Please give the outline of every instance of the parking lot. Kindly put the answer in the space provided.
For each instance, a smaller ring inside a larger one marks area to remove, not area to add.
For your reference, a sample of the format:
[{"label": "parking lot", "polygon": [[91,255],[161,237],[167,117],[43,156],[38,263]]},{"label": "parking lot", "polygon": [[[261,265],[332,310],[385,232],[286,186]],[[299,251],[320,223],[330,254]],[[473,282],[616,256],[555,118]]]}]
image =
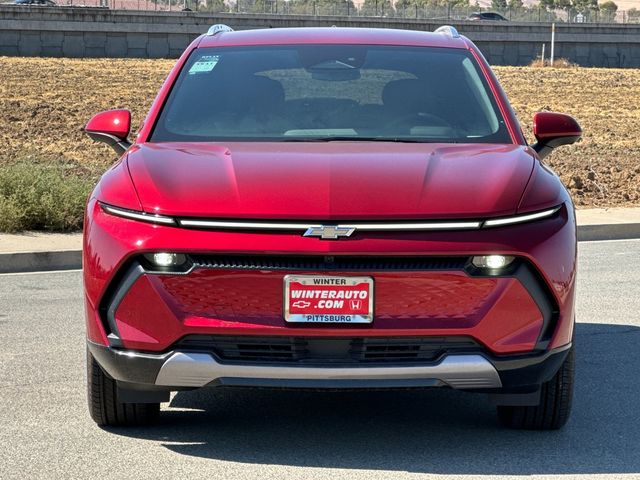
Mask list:
[{"label": "parking lot", "polygon": [[482,478],[492,476],[515,479],[524,476],[559,478],[640,478],[640,417],[638,413],[640,352],[640,240],[581,243],[578,286],[577,365],[577,388],[572,419],[564,430],[552,433],[511,431],[499,427],[493,409],[484,397],[449,391],[353,392],[321,392],[218,390],[185,392],[175,395],[170,403],[163,405],[162,423],[154,428],[105,430],[94,425],[87,414],[84,375],[84,325],[80,271],[0,275],[0,460],[0,479],[65,478],[105,478],[319,479]]}]

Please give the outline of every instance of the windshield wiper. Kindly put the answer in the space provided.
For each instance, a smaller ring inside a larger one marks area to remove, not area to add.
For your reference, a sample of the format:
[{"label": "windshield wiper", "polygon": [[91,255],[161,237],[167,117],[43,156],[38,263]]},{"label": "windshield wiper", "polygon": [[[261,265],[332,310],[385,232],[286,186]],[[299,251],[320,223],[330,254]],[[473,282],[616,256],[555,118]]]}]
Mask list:
[{"label": "windshield wiper", "polygon": [[290,142],[322,142],[343,141],[366,142],[385,142],[408,143],[434,143],[434,141],[422,138],[404,138],[382,137],[352,136],[326,136],[324,137],[284,137],[281,141]]}]

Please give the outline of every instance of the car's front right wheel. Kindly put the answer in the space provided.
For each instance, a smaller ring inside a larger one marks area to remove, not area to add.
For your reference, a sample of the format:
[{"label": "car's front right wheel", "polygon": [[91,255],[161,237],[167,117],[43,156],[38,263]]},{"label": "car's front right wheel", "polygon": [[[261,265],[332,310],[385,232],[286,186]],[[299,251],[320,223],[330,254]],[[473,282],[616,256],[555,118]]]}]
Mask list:
[{"label": "car's front right wheel", "polygon": [[152,424],[158,421],[160,409],[160,403],[126,403],[119,401],[116,382],[105,373],[92,355],[87,351],[87,368],[88,406],[91,417],[99,426],[139,426]]},{"label": "car's front right wheel", "polygon": [[574,348],[572,347],[562,365],[552,379],[542,384],[541,389],[541,400],[538,406],[497,406],[499,420],[506,426],[515,429],[542,430],[554,430],[563,427],[566,423],[570,415],[573,394],[575,366],[575,357]]}]

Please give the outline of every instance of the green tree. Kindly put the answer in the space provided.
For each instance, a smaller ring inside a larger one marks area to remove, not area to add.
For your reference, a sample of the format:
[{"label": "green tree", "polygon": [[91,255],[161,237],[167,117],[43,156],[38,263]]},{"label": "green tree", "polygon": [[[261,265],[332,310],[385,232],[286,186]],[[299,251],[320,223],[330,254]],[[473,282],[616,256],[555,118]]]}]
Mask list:
[{"label": "green tree", "polygon": [[224,0],[205,0],[203,4],[204,10],[217,13],[222,12],[229,12],[229,7],[225,4]]},{"label": "green tree", "polygon": [[604,2],[599,5],[600,10],[604,18],[608,21],[614,21],[618,9],[618,5],[613,1],[609,0],[609,1]]},{"label": "green tree", "polygon": [[627,11],[627,17],[629,22],[638,23],[640,20],[640,10],[636,8],[632,8]]},{"label": "green tree", "polygon": [[525,8],[523,1],[524,0],[509,0],[507,4],[508,7],[510,11],[515,12],[522,10]]},{"label": "green tree", "polygon": [[539,8],[540,7],[548,11],[556,8],[556,0],[540,0],[539,4]]},{"label": "green tree", "polygon": [[313,14],[313,0],[290,0],[283,4],[284,8],[285,8],[284,12],[288,14]]},{"label": "green tree", "polygon": [[295,14],[305,14],[309,15],[313,14],[322,15],[352,15],[357,10],[352,0],[290,0],[286,1],[282,0],[278,0],[278,13]]},{"label": "green tree", "polygon": [[390,0],[365,0],[362,5],[360,9],[360,14],[366,16],[383,16],[381,15],[389,16],[394,14],[394,9],[393,5]]},{"label": "green tree", "polygon": [[555,0],[554,3],[554,8],[564,10],[569,14],[571,13],[572,4],[572,0]]},{"label": "green tree", "polygon": [[[395,11],[401,16],[413,16],[417,6],[418,12],[418,16],[422,17],[427,16],[434,18],[445,17],[449,14],[467,15],[467,9],[461,13],[456,9],[464,8],[468,9],[469,5],[469,0],[396,0],[394,4]],[[480,9],[478,5],[478,10]]]},{"label": "green tree", "polygon": [[495,11],[503,13],[506,12],[507,8],[507,0],[492,0],[491,5],[491,9]]},{"label": "green tree", "polygon": [[597,10],[598,8],[597,0],[571,0],[571,8],[572,12],[586,14],[593,10]]}]

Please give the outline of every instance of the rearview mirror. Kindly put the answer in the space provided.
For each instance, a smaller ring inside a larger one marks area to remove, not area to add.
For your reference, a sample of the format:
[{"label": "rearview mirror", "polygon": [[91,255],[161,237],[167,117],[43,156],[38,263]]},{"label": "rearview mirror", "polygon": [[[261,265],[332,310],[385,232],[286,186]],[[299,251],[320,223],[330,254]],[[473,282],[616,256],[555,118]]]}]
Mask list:
[{"label": "rearview mirror", "polygon": [[564,114],[552,112],[539,112],[534,115],[533,122],[533,132],[537,142],[532,147],[538,154],[541,159],[547,156],[556,147],[575,143],[582,136],[582,129],[576,120],[571,116]]},{"label": "rearview mirror", "polygon": [[111,110],[102,112],[95,115],[87,124],[84,130],[90,138],[96,141],[105,143],[115,150],[118,155],[122,154],[132,145],[127,139],[130,132],[131,124],[131,113],[127,110],[122,109],[118,110]]}]

